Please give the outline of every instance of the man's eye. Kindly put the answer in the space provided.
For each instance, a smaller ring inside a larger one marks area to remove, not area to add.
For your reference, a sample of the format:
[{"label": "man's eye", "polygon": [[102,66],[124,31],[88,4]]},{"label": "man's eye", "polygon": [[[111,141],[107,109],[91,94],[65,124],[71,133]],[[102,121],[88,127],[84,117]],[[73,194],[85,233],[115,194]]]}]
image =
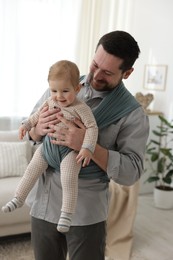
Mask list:
[{"label": "man's eye", "polygon": [[105,70],[103,71],[106,76],[112,76],[114,74],[112,72]]},{"label": "man's eye", "polygon": [[96,68],[98,68],[97,64],[93,63],[92,65]]},{"label": "man's eye", "polygon": [[112,73],[108,71],[104,71],[105,75],[110,76],[112,75]]}]

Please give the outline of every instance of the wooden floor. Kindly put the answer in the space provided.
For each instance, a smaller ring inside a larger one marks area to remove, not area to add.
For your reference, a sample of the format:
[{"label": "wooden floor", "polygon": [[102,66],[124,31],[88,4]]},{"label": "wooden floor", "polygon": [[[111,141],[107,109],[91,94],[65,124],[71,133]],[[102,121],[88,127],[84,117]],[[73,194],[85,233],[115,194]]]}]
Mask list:
[{"label": "wooden floor", "polygon": [[139,198],[137,214],[135,223],[134,232],[134,243],[133,254],[132,260],[173,260],[173,210],[163,210],[155,208],[153,204],[153,199],[152,195],[140,195]]}]

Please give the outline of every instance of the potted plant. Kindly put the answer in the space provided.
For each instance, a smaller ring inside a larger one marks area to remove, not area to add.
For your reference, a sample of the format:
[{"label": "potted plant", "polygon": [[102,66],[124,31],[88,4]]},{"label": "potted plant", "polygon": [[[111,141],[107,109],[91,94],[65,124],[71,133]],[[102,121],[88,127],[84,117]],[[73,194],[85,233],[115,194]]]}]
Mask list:
[{"label": "potted plant", "polygon": [[[154,198],[155,206],[161,208],[166,209],[173,208],[173,188],[172,184],[173,180],[173,123],[171,120],[170,122],[163,116],[159,115],[160,123],[152,132],[156,139],[150,139],[146,147],[146,163],[147,171],[149,172],[149,176],[146,181],[150,183],[155,182],[154,194]],[[171,198],[167,198],[168,195]]]}]

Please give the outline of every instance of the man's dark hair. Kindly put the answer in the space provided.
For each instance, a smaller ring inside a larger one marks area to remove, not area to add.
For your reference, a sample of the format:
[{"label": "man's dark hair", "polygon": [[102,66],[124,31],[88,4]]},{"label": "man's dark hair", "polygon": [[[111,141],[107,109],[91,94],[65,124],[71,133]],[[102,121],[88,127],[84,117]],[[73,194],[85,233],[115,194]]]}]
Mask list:
[{"label": "man's dark hair", "polygon": [[124,31],[113,31],[102,36],[99,41],[96,48],[97,49],[99,45],[102,45],[105,51],[112,55],[113,55],[122,59],[123,59],[123,62],[120,68],[123,72],[124,72],[132,67],[138,57],[140,53],[140,50],[138,44],[132,36],[128,33]]}]

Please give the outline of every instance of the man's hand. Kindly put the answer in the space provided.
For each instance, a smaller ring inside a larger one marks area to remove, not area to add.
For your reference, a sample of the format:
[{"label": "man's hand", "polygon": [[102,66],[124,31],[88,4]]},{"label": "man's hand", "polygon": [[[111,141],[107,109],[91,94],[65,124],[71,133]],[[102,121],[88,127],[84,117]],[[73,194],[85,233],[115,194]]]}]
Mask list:
[{"label": "man's hand", "polygon": [[[48,133],[48,135],[54,138],[56,139],[50,141],[55,144],[60,145],[66,146],[76,151],[80,151],[82,146],[85,134],[86,129],[82,122],[79,119],[75,118],[73,122],[71,121],[66,120],[63,116],[58,116],[59,120],[64,123],[67,128],[61,128],[57,126],[51,125],[50,126],[54,133]],[[108,150],[104,148],[97,144],[96,143],[96,147],[91,159],[102,169],[106,172],[107,168],[108,156]]]},{"label": "man's hand", "polygon": [[82,122],[78,119],[75,118],[74,121],[69,121],[62,116],[58,116],[58,119],[62,122],[63,122],[66,128],[60,127],[53,125],[49,125],[51,132],[48,133],[49,136],[55,138],[55,140],[51,140],[51,142],[55,144],[60,145],[66,146],[76,151],[79,151],[81,148],[83,141],[85,133],[85,127]]},{"label": "man's hand", "polygon": [[42,137],[49,133],[53,132],[53,129],[49,128],[49,125],[54,125],[58,123],[59,121],[58,116],[57,118],[57,113],[60,113],[60,109],[58,108],[56,108],[51,110],[50,111],[48,107],[45,107],[41,110],[38,122],[36,126],[37,127],[32,128],[29,134],[30,134],[31,138],[35,141],[40,141]]}]

